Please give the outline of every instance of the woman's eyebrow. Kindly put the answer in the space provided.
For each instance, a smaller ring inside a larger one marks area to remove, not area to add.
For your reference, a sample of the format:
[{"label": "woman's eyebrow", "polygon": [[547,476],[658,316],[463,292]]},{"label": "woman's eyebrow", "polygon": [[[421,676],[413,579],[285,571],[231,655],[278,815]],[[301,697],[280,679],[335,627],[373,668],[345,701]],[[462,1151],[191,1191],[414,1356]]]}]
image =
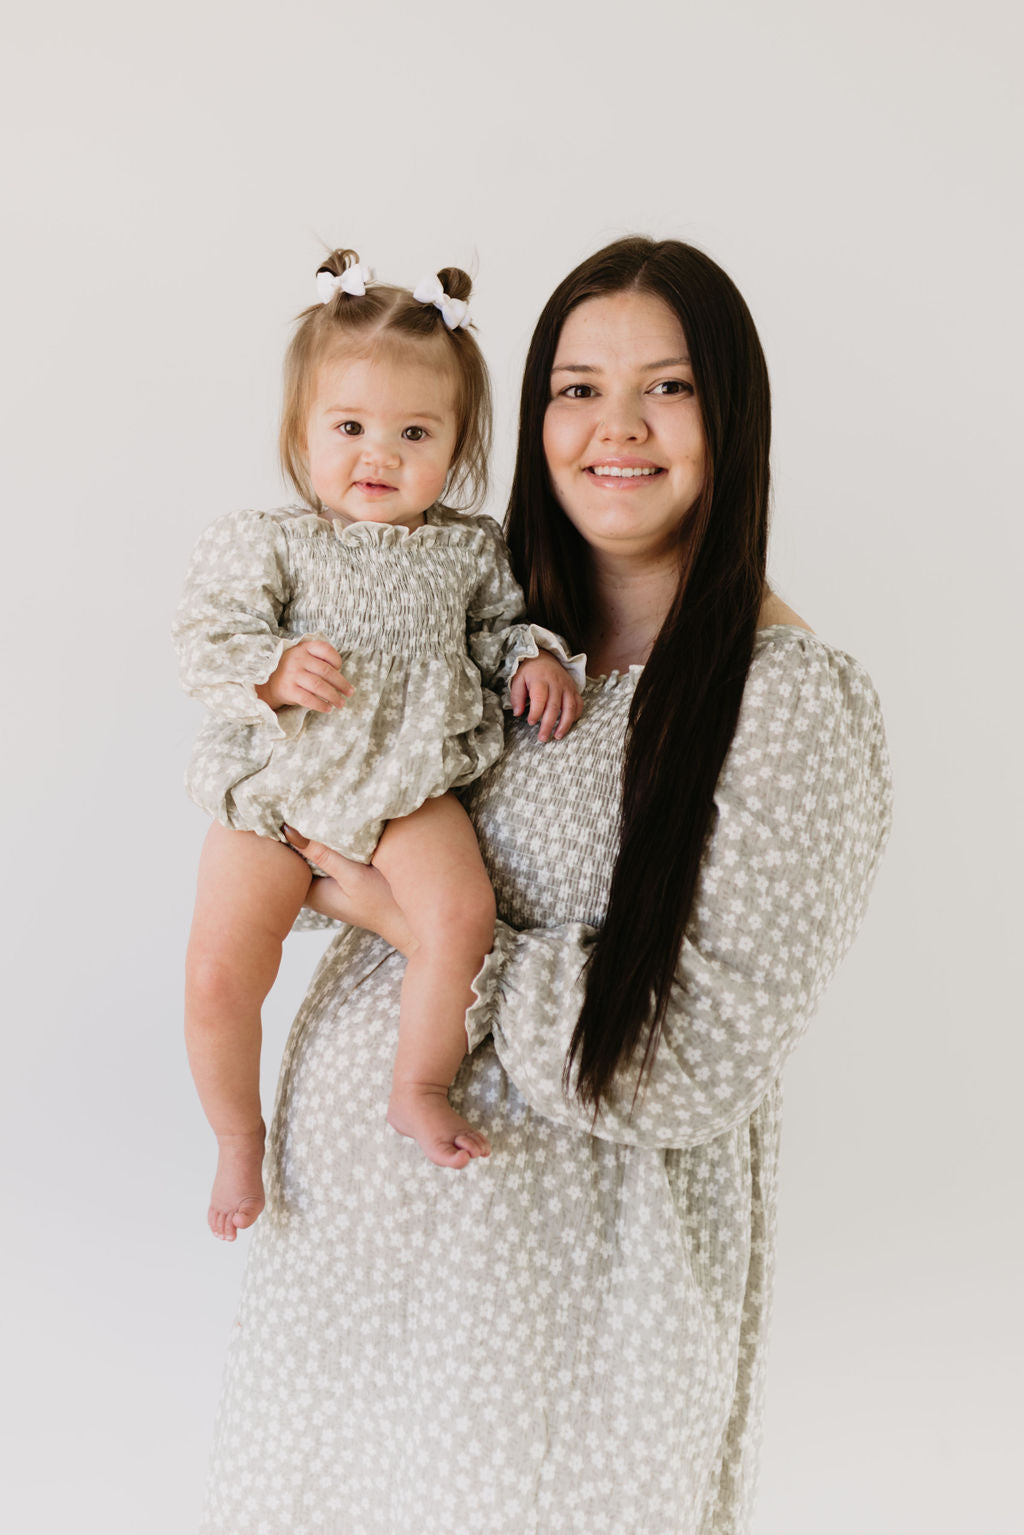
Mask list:
[{"label": "woman's eyebrow", "polygon": [[[675,357],[662,359],[648,363],[642,366],[641,371],[654,371],[661,368],[671,366],[691,366],[691,358],[686,354]],[[586,364],[554,364],[552,372],[565,371],[575,373],[582,373],[587,372],[594,373],[602,371],[598,366]]]}]

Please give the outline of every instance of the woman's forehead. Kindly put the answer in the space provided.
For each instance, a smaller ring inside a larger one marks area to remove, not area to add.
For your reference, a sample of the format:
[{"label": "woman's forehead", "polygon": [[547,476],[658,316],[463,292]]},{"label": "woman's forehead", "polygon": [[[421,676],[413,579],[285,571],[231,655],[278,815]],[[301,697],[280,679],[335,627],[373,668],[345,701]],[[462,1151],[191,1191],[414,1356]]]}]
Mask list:
[{"label": "woman's forehead", "polygon": [[655,294],[626,290],[586,299],[567,316],[559,336],[553,366],[573,371],[588,371],[603,367],[623,365],[642,368],[689,364],[689,350],[681,322],[667,303]]}]

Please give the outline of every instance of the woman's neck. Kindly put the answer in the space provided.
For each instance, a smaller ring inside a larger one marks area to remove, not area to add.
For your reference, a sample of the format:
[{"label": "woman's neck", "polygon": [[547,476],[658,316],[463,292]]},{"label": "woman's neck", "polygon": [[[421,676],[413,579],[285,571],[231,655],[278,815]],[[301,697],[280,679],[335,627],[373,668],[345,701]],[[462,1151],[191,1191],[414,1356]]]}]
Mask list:
[{"label": "woman's neck", "polygon": [[679,557],[675,552],[663,559],[630,561],[609,559],[592,551],[593,561],[591,574],[594,620],[586,641],[589,675],[598,676],[645,663],[675,598],[679,581]]}]

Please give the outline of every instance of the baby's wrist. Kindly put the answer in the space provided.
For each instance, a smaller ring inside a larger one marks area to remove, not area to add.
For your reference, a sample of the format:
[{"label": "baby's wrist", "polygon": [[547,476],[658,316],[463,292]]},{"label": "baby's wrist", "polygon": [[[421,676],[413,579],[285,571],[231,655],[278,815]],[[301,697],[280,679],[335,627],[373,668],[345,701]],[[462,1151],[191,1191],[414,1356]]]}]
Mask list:
[{"label": "baby's wrist", "polygon": [[553,664],[562,675],[575,687],[576,683],[572,673],[565,666],[560,656],[553,651],[541,648],[538,656],[531,659],[534,665],[539,661],[548,664]]}]

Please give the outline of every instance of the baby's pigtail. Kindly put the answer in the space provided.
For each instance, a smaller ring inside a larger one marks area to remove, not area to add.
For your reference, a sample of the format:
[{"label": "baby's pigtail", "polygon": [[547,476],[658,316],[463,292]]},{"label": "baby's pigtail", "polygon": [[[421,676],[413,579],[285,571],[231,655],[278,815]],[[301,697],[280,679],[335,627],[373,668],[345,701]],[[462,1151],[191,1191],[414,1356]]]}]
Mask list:
[{"label": "baby's pigtail", "polygon": [[474,286],[471,276],[461,268],[447,267],[418,282],[412,296],[422,308],[423,326],[444,335],[454,355],[459,396],[458,410],[460,426],[454,452],[453,470],[446,492],[447,504],[456,504],[463,499],[478,507],[486,497],[492,411],[489,377],[474,336],[468,305]]},{"label": "baby's pigtail", "polygon": [[351,301],[365,297],[372,273],[360,264],[357,251],[345,248],[333,250],[317,269],[316,280],[318,297],[322,305],[331,305],[336,317],[340,316],[343,307]]}]

